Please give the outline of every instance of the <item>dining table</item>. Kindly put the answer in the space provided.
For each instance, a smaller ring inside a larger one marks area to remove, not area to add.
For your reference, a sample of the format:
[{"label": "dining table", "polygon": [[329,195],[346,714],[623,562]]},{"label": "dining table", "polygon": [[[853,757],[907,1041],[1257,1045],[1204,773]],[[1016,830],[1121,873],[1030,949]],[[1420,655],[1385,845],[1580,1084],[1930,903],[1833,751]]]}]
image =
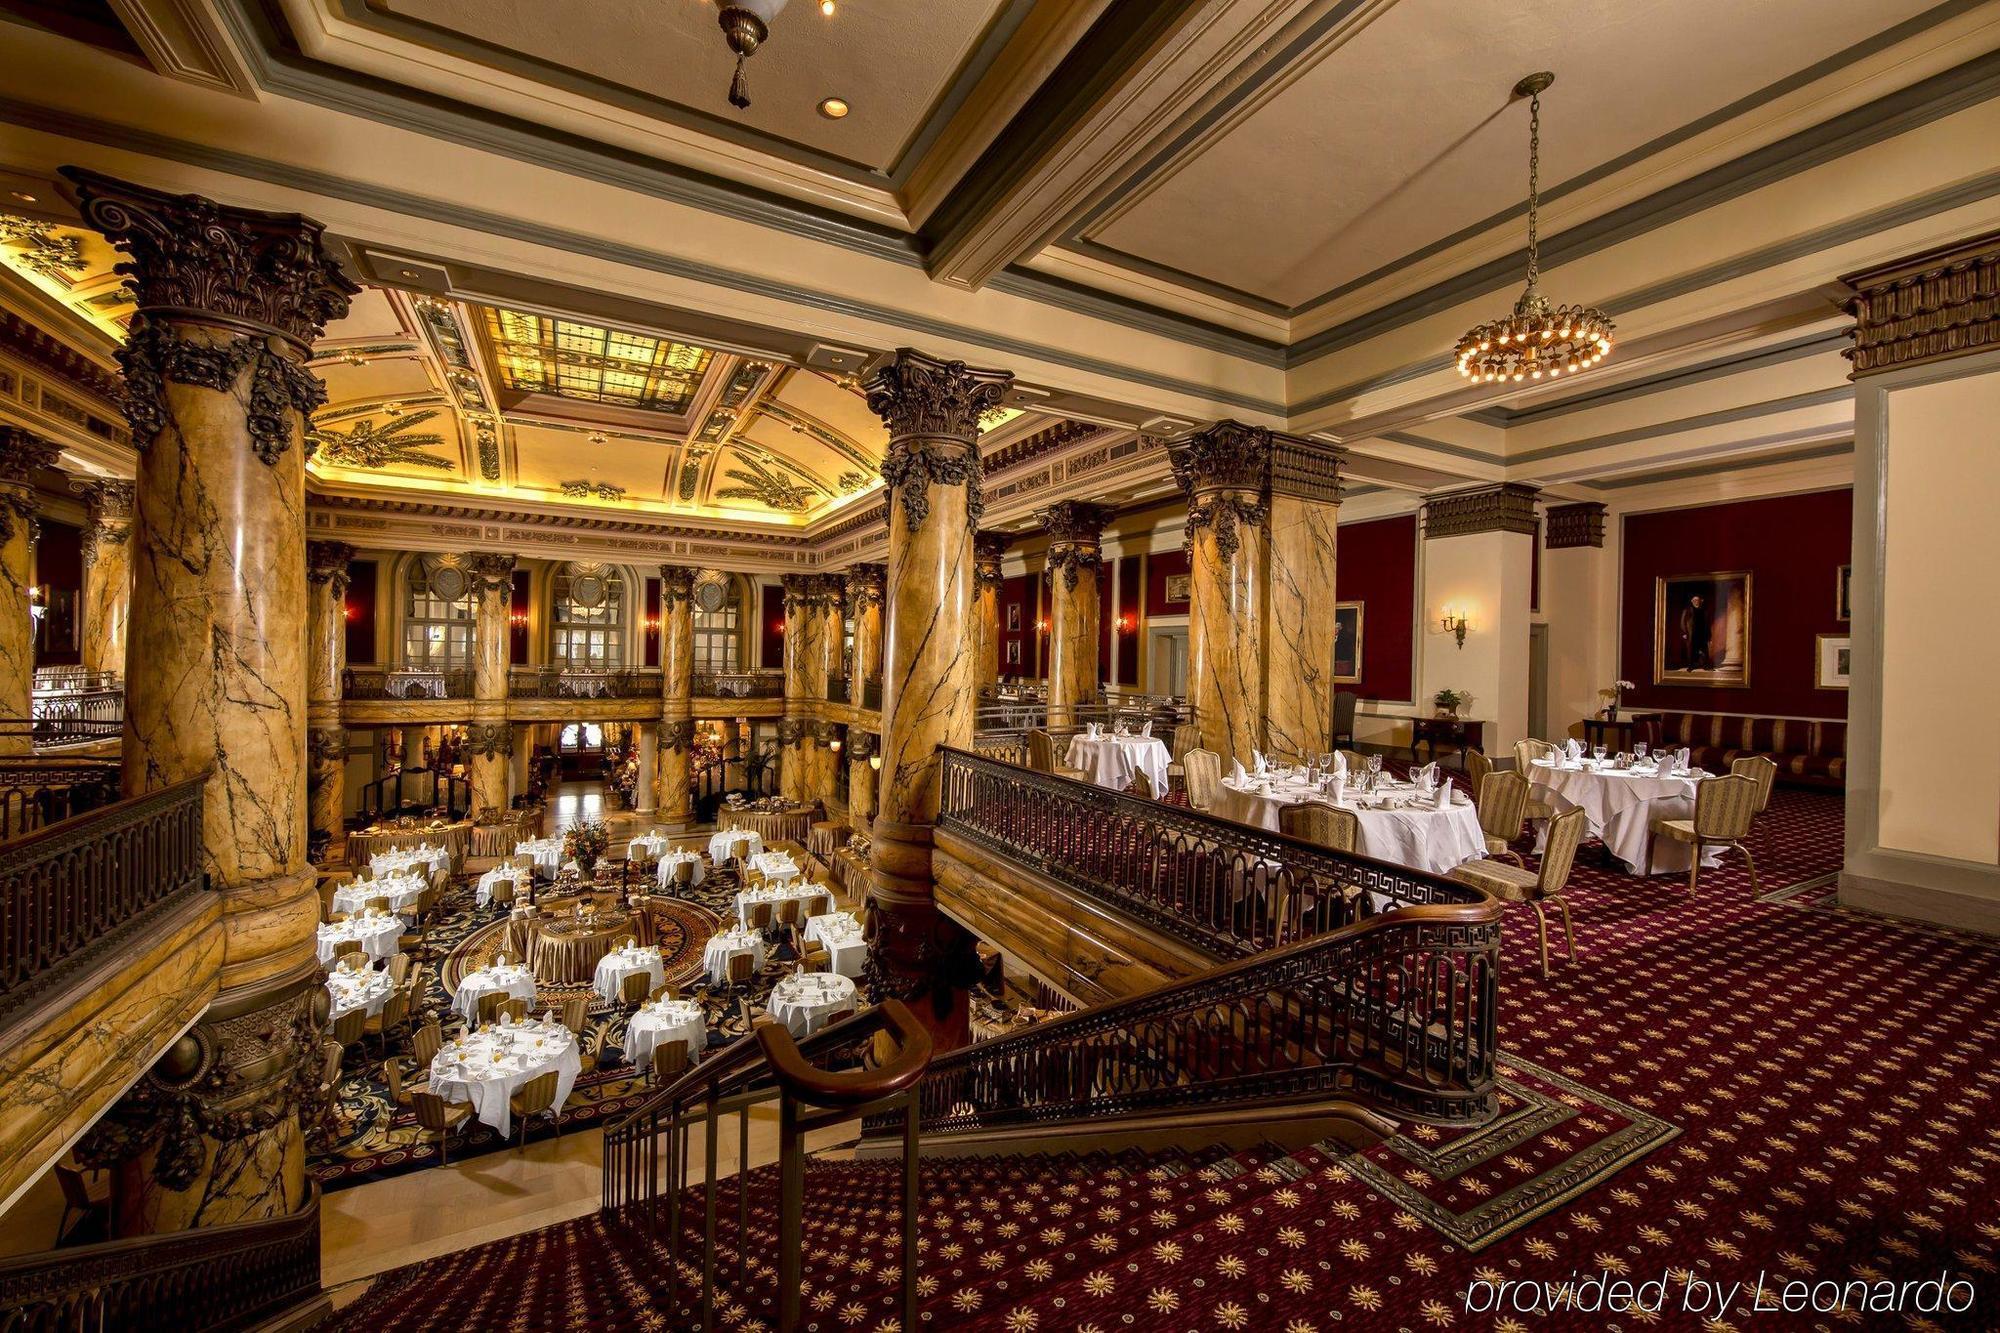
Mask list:
[{"label": "dining table", "polygon": [[[1643,873],[1650,849],[1653,874],[1686,874],[1693,850],[1691,844],[1653,837],[1653,822],[1663,819],[1692,819],[1696,787],[1710,776],[1701,769],[1682,770],[1671,759],[1664,762],[1598,760],[1589,756],[1570,757],[1559,753],[1532,761],[1527,772],[1531,794],[1559,813],[1581,808],[1590,834],[1599,838],[1608,852],[1633,873]],[[1703,867],[1718,865],[1724,849],[1717,847],[1703,851]]]},{"label": "dining table", "polygon": [[661,951],[658,947],[632,945],[618,948],[607,953],[597,963],[593,979],[593,991],[607,1002],[616,1003],[621,999],[623,983],[628,976],[644,974],[649,978],[647,988],[649,994],[665,982],[665,976]]},{"label": "dining table", "polygon": [[471,1102],[478,1119],[505,1137],[512,1135],[511,1095],[541,1074],[553,1071],[559,1076],[552,1108],[560,1112],[582,1070],[577,1038],[559,1022],[532,1019],[522,1023],[506,1022],[491,1024],[467,1036],[446,1041],[429,1067],[429,1087],[448,1102]]},{"label": "dining table", "polygon": [[370,1018],[379,1015],[386,1000],[395,991],[394,983],[386,969],[373,967],[337,967],[328,973],[326,983],[330,999],[329,1020],[335,1020],[356,1009],[363,1009]]},{"label": "dining table", "polygon": [[694,1062],[706,1045],[705,1013],[699,1002],[681,999],[660,999],[641,1006],[628,1021],[623,1049],[627,1059],[637,1070],[649,1069],[656,1048],[666,1043],[677,1041],[683,1043],[690,1063]]},{"label": "dining table", "polygon": [[782,1024],[796,1037],[808,1036],[826,1026],[832,1015],[843,1010],[852,1011],[857,1007],[857,990],[854,980],[837,974],[821,972],[801,973],[786,975],[775,984],[766,1002],[766,1009],[772,1019]]},{"label": "dining table", "polygon": [[[772,903],[775,917],[776,905],[787,900],[799,900],[802,904],[810,905],[819,899],[831,904],[832,894],[826,886],[794,880],[783,883],[739,891],[735,898],[739,924],[747,929],[750,924],[752,908],[758,903]],[[801,917],[805,917],[806,909],[802,906]]]},{"label": "dining table", "polygon": [[779,850],[757,854],[750,859],[751,867],[773,884],[781,884],[800,876],[800,868],[796,861],[786,852]]},{"label": "dining table", "polygon": [[526,1000],[532,1007],[536,997],[536,979],[533,970],[521,963],[496,963],[466,974],[458,981],[453,1003],[453,1009],[470,1023],[477,1023],[479,999],[484,995],[497,992],[505,993],[510,999]]},{"label": "dining table", "polygon": [[527,959],[537,976],[554,985],[583,985],[591,981],[598,961],[633,930],[628,912],[612,911],[557,915],[538,914],[527,921]]},{"label": "dining table", "polygon": [[794,842],[804,844],[818,807],[805,803],[793,803],[774,809],[735,808],[725,805],[717,811],[717,827],[725,832],[738,830],[755,832],[768,842]]},{"label": "dining table", "polygon": [[364,913],[344,922],[321,924],[317,932],[317,951],[321,964],[331,964],[338,955],[341,945],[357,942],[371,960],[383,960],[398,952],[400,940],[405,928],[403,922],[393,914],[371,916]]},{"label": "dining table", "polygon": [[648,833],[632,837],[628,842],[627,851],[628,858],[637,864],[656,861],[673,848],[673,839],[664,834]]},{"label": "dining table", "polygon": [[809,943],[818,943],[827,950],[829,957],[828,971],[850,978],[859,978],[867,957],[867,945],[862,924],[853,914],[845,912],[831,912],[812,918],[805,924],[804,937]]},{"label": "dining table", "polygon": [[1120,791],[1130,789],[1135,773],[1144,773],[1156,795],[1167,792],[1171,754],[1163,741],[1150,735],[1105,733],[1095,735],[1080,733],[1072,738],[1066,751],[1065,766],[1083,772],[1096,785]]},{"label": "dining table", "polygon": [[765,959],[764,941],[758,932],[740,927],[716,932],[704,945],[704,969],[714,985],[727,985],[729,981],[729,965],[732,958],[741,954],[748,954],[753,960],[753,972],[761,972]]},{"label": "dining table", "polygon": [[712,835],[708,845],[710,860],[720,866],[733,858],[750,858],[761,853],[764,848],[764,837],[753,830],[725,828]]},{"label": "dining table", "polygon": [[346,853],[349,864],[356,867],[370,866],[375,855],[385,852],[409,850],[427,845],[447,852],[447,863],[454,872],[462,866],[471,848],[471,822],[462,820],[455,822],[440,822],[411,827],[380,825],[349,833],[346,839]]},{"label": "dining table", "polygon": [[480,907],[491,906],[494,886],[503,881],[513,884],[516,902],[524,901],[532,891],[533,879],[532,871],[508,863],[492,868],[482,874],[476,883],[476,904]]},{"label": "dining table", "polygon": [[1315,799],[1355,813],[1358,827],[1355,851],[1362,856],[1441,876],[1458,865],[1485,856],[1485,843],[1476,809],[1464,792],[1452,791],[1445,806],[1439,807],[1435,792],[1422,790],[1417,785],[1378,774],[1371,791],[1361,791],[1359,783],[1335,796],[1294,770],[1269,770],[1265,774],[1223,778],[1213,813],[1275,832],[1280,830],[1279,813],[1285,806]]},{"label": "dining table", "polygon": [[560,837],[525,839],[515,844],[513,854],[517,856],[528,856],[535,871],[547,878],[553,878],[559,873],[566,855],[564,839]]},{"label": "dining table", "polygon": [[369,880],[355,880],[337,887],[332,896],[330,908],[331,912],[352,914],[362,911],[370,900],[381,898],[387,900],[389,912],[398,914],[415,910],[422,894],[430,886],[425,878],[413,875],[388,875]]},{"label": "dining table", "polygon": [[655,873],[657,881],[662,887],[671,888],[678,885],[682,867],[687,867],[688,883],[690,887],[702,885],[707,876],[707,867],[701,855],[694,851],[682,850],[670,850],[659,857]]},{"label": "dining table", "polygon": [[451,851],[444,846],[425,844],[413,848],[397,849],[372,854],[369,861],[370,870],[378,878],[403,874],[419,874],[427,877],[437,871],[450,872],[453,863]]}]

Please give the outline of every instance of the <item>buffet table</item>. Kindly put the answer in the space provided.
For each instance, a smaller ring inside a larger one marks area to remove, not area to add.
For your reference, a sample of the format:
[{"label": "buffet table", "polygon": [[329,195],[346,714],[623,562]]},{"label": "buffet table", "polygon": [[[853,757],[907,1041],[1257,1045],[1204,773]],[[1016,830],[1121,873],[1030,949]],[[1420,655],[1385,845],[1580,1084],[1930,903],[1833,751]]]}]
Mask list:
[{"label": "buffet table", "polygon": [[579,918],[538,916],[529,921],[527,955],[530,967],[537,977],[550,984],[588,985],[593,981],[597,963],[635,928],[628,913],[616,911]]},{"label": "buffet table", "polygon": [[449,855],[451,871],[457,873],[470,853],[473,827],[467,820],[455,823],[411,828],[377,827],[347,834],[346,851],[349,864],[357,868],[370,865],[373,857],[384,852],[413,850],[425,844],[443,847]]},{"label": "buffet table", "polygon": [[773,811],[764,811],[723,807],[718,812],[717,826],[722,831],[743,830],[758,833],[766,843],[789,841],[803,845],[809,837],[811,825],[817,812],[817,806],[800,804]]}]

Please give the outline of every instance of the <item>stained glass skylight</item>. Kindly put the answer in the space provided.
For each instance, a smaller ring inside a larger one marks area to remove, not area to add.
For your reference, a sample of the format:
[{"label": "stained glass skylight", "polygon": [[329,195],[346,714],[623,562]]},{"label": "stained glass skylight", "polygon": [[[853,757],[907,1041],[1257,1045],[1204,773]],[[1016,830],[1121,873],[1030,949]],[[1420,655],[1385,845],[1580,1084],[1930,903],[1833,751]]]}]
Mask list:
[{"label": "stained glass skylight", "polygon": [[656,337],[527,312],[488,308],[485,319],[504,389],[684,415],[709,366],[713,354],[708,349]]}]

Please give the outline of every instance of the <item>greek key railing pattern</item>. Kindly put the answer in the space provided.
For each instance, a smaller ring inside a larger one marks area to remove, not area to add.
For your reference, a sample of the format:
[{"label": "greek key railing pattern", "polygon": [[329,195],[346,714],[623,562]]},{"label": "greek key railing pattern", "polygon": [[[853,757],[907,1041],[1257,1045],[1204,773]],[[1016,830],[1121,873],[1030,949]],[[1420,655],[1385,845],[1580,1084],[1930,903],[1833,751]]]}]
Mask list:
[{"label": "greek key railing pattern", "polygon": [[62,688],[36,689],[31,701],[33,741],[37,747],[68,745],[121,738],[124,715],[124,692],[122,683],[75,689]]},{"label": "greek key railing pattern", "polygon": [[0,1327],[15,1333],[70,1333],[74,1330],[119,1330],[134,1333],[187,1333],[254,1328],[312,1298],[320,1289],[320,1201],[316,1184],[305,1207],[290,1217],[218,1226],[0,1259]]},{"label": "greek key railing pattern", "polygon": [[202,782],[196,779],[65,821],[0,848],[0,1016],[34,994],[66,964],[131,933],[142,931],[151,909],[201,888]]},{"label": "greek key railing pattern", "polygon": [[939,826],[1107,903],[1226,960],[1354,925],[1372,914],[1411,905],[1468,905],[1484,902],[1484,894],[1455,881],[1295,840],[1255,827],[1045,773],[965,751],[946,749],[942,766]]}]

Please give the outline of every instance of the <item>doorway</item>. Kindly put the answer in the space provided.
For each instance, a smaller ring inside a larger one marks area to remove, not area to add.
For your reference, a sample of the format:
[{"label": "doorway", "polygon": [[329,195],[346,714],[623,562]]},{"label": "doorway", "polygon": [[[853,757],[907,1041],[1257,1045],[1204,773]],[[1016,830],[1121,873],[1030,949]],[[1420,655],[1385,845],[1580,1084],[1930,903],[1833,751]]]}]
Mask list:
[{"label": "doorway", "polygon": [[1544,623],[1531,623],[1530,630],[1528,672],[1527,735],[1539,739],[1549,739],[1548,716],[1548,625]]},{"label": "doorway", "polygon": [[1184,625],[1149,628],[1147,692],[1156,695],[1185,696],[1189,629]]}]

